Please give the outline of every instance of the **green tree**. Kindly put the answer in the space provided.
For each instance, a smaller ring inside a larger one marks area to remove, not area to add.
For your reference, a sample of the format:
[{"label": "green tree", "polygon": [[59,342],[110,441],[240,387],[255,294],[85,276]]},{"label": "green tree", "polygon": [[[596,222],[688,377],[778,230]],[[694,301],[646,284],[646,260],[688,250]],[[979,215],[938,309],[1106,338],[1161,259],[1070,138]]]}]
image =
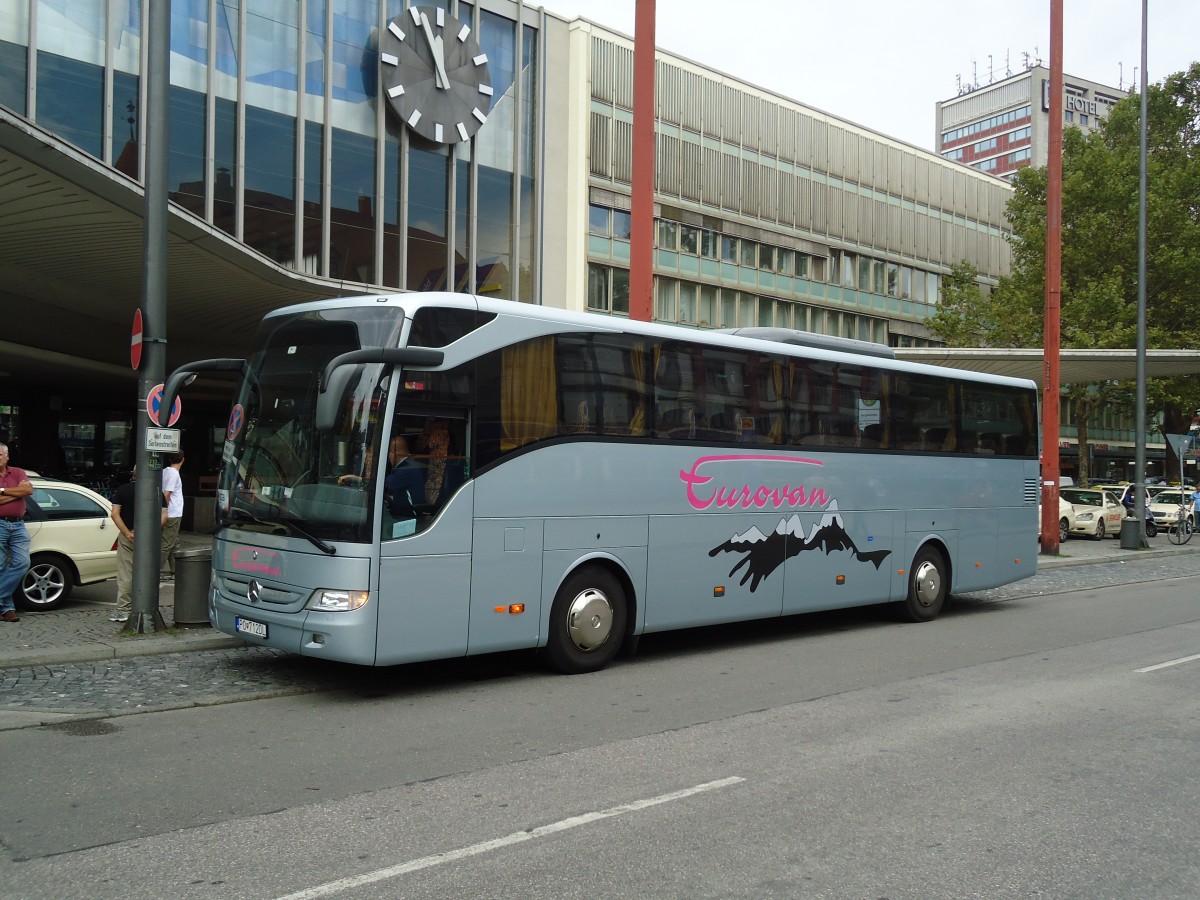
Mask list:
[{"label": "green tree", "polygon": [[[1140,150],[1140,96],[1133,95],[1117,103],[1099,128],[1086,134],[1073,127],[1064,131],[1061,314],[1061,345],[1065,348],[1129,348],[1136,345],[1138,221]],[[1148,89],[1147,344],[1150,348],[1200,347],[1200,306],[1195,301],[1200,278],[1200,62]],[[958,287],[959,266],[946,279],[955,285],[950,307],[931,318],[930,329],[952,345],[976,337],[987,347],[1037,346],[1044,334],[1046,206],[1046,169],[1026,168],[1018,172],[1006,214],[1011,225],[1012,270],[989,296]],[[1164,432],[1186,432],[1192,410],[1200,405],[1194,378],[1156,379],[1148,386],[1149,407],[1162,410]],[[1081,446],[1085,447],[1089,419],[1101,406],[1132,395],[1128,385],[1069,385]]]}]

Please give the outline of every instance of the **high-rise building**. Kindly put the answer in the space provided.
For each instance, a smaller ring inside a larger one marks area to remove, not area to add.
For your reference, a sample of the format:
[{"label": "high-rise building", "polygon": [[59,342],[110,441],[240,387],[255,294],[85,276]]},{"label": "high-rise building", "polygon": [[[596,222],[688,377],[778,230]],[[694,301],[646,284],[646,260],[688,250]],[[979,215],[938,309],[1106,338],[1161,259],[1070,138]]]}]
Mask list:
[{"label": "high-rise building", "polygon": [[[1021,166],[1045,166],[1047,158],[1050,100],[1050,70],[1039,64],[1014,75],[984,86],[970,88],[951,99],[938,102],[936,109],[936,150],[942,157],[1002,178],[1010,178]],[[1091,130],[1106,117],[1110,108],[1128,94],[1124,90],[1064,74],[1063,126]]]}]

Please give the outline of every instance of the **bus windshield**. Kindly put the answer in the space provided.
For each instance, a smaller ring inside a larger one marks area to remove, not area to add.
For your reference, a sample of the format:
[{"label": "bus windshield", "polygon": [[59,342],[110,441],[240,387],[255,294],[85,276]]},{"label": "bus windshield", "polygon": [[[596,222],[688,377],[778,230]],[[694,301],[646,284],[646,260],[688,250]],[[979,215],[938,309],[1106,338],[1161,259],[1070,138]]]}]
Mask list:
[{"label": "bus windshield", "polygon": [[253,377],[243,385],[230,419],[218,498],[220,524],[250,531],[293,534],[305,538],[327,552],[334,552],[328,541],[370,541],[380,436],[380,417],[385,404],[390,367],[378,364],[344,366],[337,369],[328,390],[338,391],[338,413],[332,429],[318,431],[314,425],[319,384],[326,363],[342,353],[372,347],[397,347],[404,311],[393,307],[376,309],[328,309],[267,318],[260,328],[250,365]]}]

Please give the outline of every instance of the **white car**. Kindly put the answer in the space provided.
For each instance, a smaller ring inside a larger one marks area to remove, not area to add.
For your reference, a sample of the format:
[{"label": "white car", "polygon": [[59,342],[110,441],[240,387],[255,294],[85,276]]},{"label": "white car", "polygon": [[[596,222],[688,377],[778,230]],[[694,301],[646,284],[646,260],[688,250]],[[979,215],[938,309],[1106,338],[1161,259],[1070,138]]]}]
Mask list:
[{"label": "white car", "polygon": [[[1059,500],[1059,545],[1065,543],[1073,529],[1076,516],[1074,508],[1060,493]],[[1039,503],[1038,513],[1039,517],[1039,542],[1041,539],[1041,507]]]},{"label": "white car", "polygon": [[110,519],[111,503],[100,494],[79,485],[35,476],[28,472],[34,491],[26,504],[25,526],[31,537],[29,570],[13,597],[17,605],[26,611],[48,611],[62,606],[69,597],[74,586],[116,578],[118,529]]},{"label": "white car", "polygon": [[1062,488],[1059,495],[1071,504],[1075,511],[1075,522],[1070,531],[1074,534],[1086,535],[1096,540],[1101,540],[1108,535],[1119,537],[1121,523],[1126,514],[1124,508],[1115,495],[1108,491],[1082,488]]},{"label": "white car", "polygon": [[1173,530],[1179,522],[1181,501],[1189,524],[1194,530],[1197,516],[1193,491],[1189,488],[1184,492],[1182,498],[1179,488],[1171,488],[1158,492],[1149,503],[1148,508],[1156,524],[1160,529]]}]

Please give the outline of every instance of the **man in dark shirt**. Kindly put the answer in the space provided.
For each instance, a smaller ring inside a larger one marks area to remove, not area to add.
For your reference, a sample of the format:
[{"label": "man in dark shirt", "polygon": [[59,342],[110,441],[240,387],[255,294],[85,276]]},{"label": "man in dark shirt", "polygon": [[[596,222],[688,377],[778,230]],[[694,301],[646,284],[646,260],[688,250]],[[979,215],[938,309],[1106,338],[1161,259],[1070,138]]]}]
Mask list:
[{"label": "man in dark shirt", "polygon": [[[118,585],[117,610],[109,616],[110,621],[127,622],[132,610],[132,595],[135,509],[135,488],[136,468],[131,480],[117,488],[113,498],[111,517],[119,532],[118,541],[118,562],[117,579]],[[163,497],[162,521],[164,525],[167,518],[166,501]]]}]

